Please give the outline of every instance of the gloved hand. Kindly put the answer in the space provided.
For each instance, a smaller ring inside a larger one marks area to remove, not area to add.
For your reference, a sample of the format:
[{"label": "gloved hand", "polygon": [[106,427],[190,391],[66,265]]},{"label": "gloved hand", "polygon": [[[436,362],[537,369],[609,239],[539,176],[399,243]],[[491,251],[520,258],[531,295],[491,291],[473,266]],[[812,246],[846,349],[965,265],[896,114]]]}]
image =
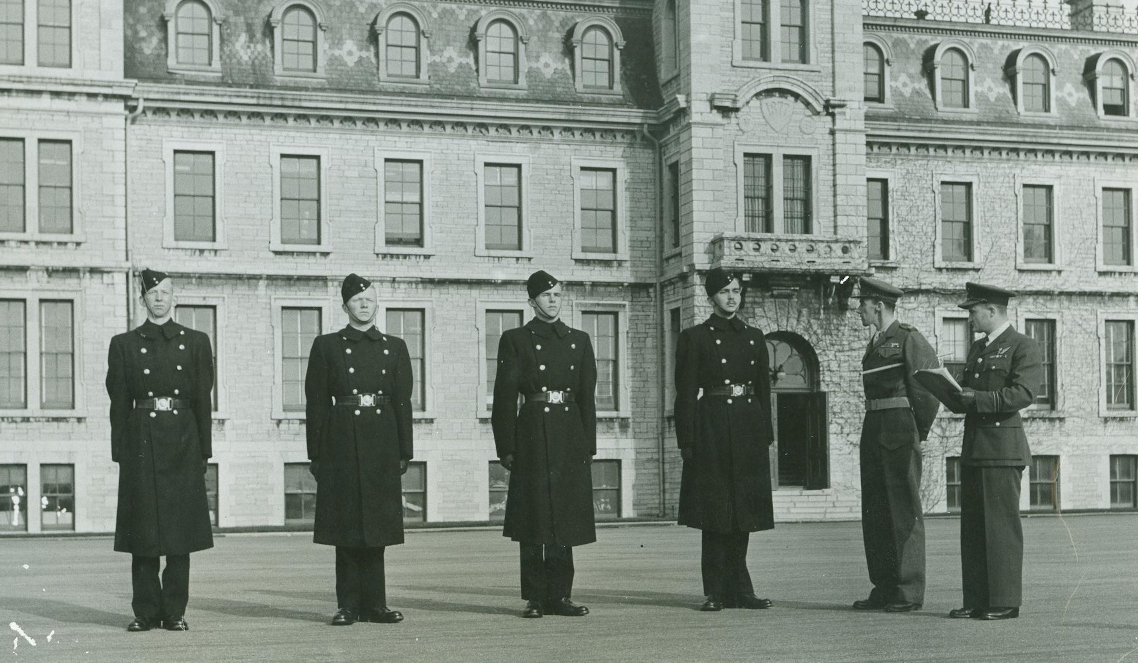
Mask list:
[{"label": "gloved hand", "polygon": [[513,454],[507,454],[500,458],[500,464],[508,471],[512,471],[513,461]]},{"label": "gloved hand", "polygon": [[963,388],[958,397],[960,401],[966,409],[971,409],[975,406],[976,398],[976,392],[970,388]]},{"label": "gloved hand", "polygon": [[409,460],[400,460],[400,474],[402,475],[406,473],[409,467]]},{"label": "gloved hand", "polygon": [[314,479],[318,479],[319,465],[318,461],[312,460],[314,461],[310,461],[309,470],[312,475]]},{"label": "gloved hand", "polygon": [[683,461],[692,461],[694,457],[694,450],[690,447],[683,447],[679,450],[681,451],[681,456]]}]

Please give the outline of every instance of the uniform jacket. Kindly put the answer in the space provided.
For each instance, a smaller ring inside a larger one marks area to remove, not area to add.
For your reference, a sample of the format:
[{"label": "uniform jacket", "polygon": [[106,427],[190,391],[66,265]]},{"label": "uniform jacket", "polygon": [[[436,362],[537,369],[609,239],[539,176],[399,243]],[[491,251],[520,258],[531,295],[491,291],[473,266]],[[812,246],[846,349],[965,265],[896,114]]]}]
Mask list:
[{"label": "uniform jacket", "polygon": [[984,338],[974,342],[969,351],[961,385],[976,390],[976,401],[966,414],[961,462],[966,465],[983,466],[1027,466],[1031,455],[1019,412],[1033,403],[1043,379],[1042,355],[1035,341],[1009,327],[988,346]]},{"label": "uniform jacket", "polygon": [[[769,446],[774,438],[771,417],[769,360],[764,335],[738,318],[726,319],[713,314],[708,320],[681,333],[677,345],[675,373],[676,396],[674,414],[679,448],[692,450],[693,459],[683,463],[678,523],[698,529],[721,532],[773,529]],[[700,395],[700,390],[729,384],[752,386],[755,395],[730,398]]]},{"label": "uniform jacket", "polygon": [[[515,541],[570,546],[582,545],[596,541],[592,495],[591,458],[596,452],[596,425],[595,392],[597,375],[594,354],[589,335],[559,322],[549,323],[534,319],[524,326],[504,332],[500,340],[492,417],[492,423],[498,457],[513,455],[513,466],[510,476],[503,533]],[[560,404],[530,401],[518,406],[519,397],[548,391],[564,391],[574,395],[574,401]]]},{"label": "uniform jacket", "polygon": [[[364,332],[348,326],[336,332],[319,336],[312,343],[305,383],[308,457],[317,463],[317,497],[314,534],[315,543],[348,547],[381,547],[404,542],[400,461],[413,458],[412,390],[413,374],[406,342],[373,327]],[[373,394],[388,399],[368,407],[344,403],[344,398],[361,394]]]},{"label": "uniform jacket", "polygon": [[908,398],[910,407],[867,411],[864,419],[861,444],[875,442],[888,449],[896,449],[908,445],[914,445],[926,439],[939,408],[939,402],[913,378],[915,370],[926,368],[937,368],[939,364],[936,353],[924,337],[912,326],[893,321],[875,341],[871,341],[863,358],[863,386],[867,400],[903,397]]},{"label": "uniform jacket", "polygon": [[[112,459],[120,465],[115,550],[148,557],[185,554],[212,547],[212,535],[202,466],[212,454],[211,438],[213,359],[208,336],[170,320],[160,326],[148,321],[136,329],[113,337],[109,347],[106,386],[110,401]],[[134,408],[137,400],[168,397],[188,401],[191,405],[166,412]]]}]

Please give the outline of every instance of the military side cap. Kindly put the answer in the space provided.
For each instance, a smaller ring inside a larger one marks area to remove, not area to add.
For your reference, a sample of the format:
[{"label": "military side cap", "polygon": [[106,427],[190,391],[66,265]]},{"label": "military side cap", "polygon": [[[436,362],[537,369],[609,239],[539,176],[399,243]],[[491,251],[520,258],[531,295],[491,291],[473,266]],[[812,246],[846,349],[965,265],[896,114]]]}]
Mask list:
[{"label": "military side cap", "polygon": [[1013,292],[994,286],[968,282],[966,286],[967,299],[958,306],[963,309],[970,309],[973,305],[984,303],[1001,306],[1007,306],[1011,298],[1015,296]]},{"label": "military side cap", "polygon": [[166,273],[156,270],[144,269],[141,273],[141,282],[140,284],[142,296],[146,294],[160,283],[170,277]]},{"label": "military side cap", "polygon": [[704,283],[705,290],[708,297],[713,296],[729,284],[734,280],[738,280],[742,289],[744,284],[741,274],[728,271],[718,267],[707,272]]},{"label": "military side cap", "polygon": [[354,296],[368,289],[372,285],[370,281],[351,272],[344,280],[341,287],[341,293],[343,301],[345,304]]},{"label": "military side cap", "polygon": [[880,280],[869,277],[859,277],[859,299],[871,298],[889,304],[894,304],[905,294],[902,290]]},{"label": "military side cap", "polygon": [[549,290],[559,283],[557,279],[542,269],[530,275],[527,281],[527,292],[530,299],[534,299],[539,295]]}]

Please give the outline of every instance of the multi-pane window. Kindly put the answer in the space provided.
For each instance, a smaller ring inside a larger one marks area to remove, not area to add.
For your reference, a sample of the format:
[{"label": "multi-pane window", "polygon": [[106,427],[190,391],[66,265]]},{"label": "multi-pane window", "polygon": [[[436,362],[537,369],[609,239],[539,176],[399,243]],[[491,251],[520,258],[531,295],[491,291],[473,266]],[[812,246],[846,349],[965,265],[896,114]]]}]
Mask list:
[{"label": "multi-pane window", "polygon": [[784,156],[783,164],[783,232],[794,234],[810,234],[812,230],[811,159],[807,156]]},{"label": "multi-pane window", "polygon": [[680,184],[679,161],[669,163],[667,168],[668,174],[669,191],[668,212],[669,212],[668,227],[670,234],[670,247],[674,249],[680,247]]},{"label": "multi-pane window", "polygon": [[884,102],[884,58],[881,51],[877,46],[868,43],[863,45],[864,69],[864,97],[865,101]]},{"label": "multi-pane window", "polygon": [[387,246],[404,246],[423,247],[423,161],[387,159],[384,164],[384,212],[385,242]]},{"label": "multi-pane window", "polygon": [[1133,260],[1131,254],[1132,232],[1131,189],[1103,188],[1102,193],[1102,224],[1103,263],[1107,265],[1115,265],[1130,266]]},{"label": "multi-pane window", "polygon": [[20,139],[0,139],[0,232],[24,232],[26,228],[25,223],[25,162],[24,141]]},{"label": "multi-pane window", "polygon": [[66,68],[71,66],[71,0],[37,0],[37,20],[38,62],[39,66]]},{"label": "multi-pane window", "polygon": [[218,465],[215,463],[208,463],[205,475],[206,496],[211,525],[216,528],[219,524],[218,498],[219,494],[218,473]]},{"label": "multi-pane window", "polygon": [[582,83],[585,88],[613,89],[614,79],[612,41],[607,31],[598,27],[593,27],[586,30],[583,35],[581,47]]},{"label": "multi-pane window", "polygon": [[516,84],[518,80],[518,47],[516,31],[511,24],[503,20],[492,21],[487,30],[486,37],[486,81],[493,83],[501,83]]},{"label": "multi-pane window", "polygon": [[299,156],[281,155],[280,160],[280,175],[281,243],[286,244],[319,245],[321,241],[320,232],[320,156]]},{"label": "multi-pane window", "polygon": [[621,469],[619,460],[596,460],[591,463],[593,507],[595,516],[598,520],[619,518],[621,514],[621,486],[620,477]]},{"label": "multi-pane window", "polygon": [[969,108],[968,74],[968,62],[964,53],[956,49],[947,49],[942,55],[940,67],[940,99],[942,107],[949,108]]},{"label": "multi-pane window", "polygon": [[744,60],[758,61],[767,59],[766,26],[768,19],[766,13],[767,4],[768,0],[741,0],[741,22],[742,56]]},{"label": "multi-pane window", "polygon": [[1023,258],[1026,263],[1047,264],[1054,262],[1054,230],[1053,188],[1049,186],[1035,185],[1026,185],[1022,187],[1023,213]]},{"label": "multi-pane window", "polygon": [[314,522],[316,506],[317,484],[316,480],[309,471],[309,463],[285,463],[284,471],[285,524],[310,524]]},{"label": "multi-pane window", "polygon": [[941,225],[942,234],[941,243],[942,259],[946,262],[971,262],[973,258],[972,223],[973,212],[972,207],[972,183],[961,183],[945,182],[940,184],[941,190]]},{"label": "multi-pane window", "polygon": [[405,523],[426,521],[427,492],[426,477],[426,462],[410,462],[406,473],[401,476],[403,519]]},{"label": "multi-pane window", "polygon": [[425,409],[425,387],[424,379],[426,363],[425,328],[424,322],[425,314],[424,309],[388,309],[386,315],[387,332],[403,339],[406,344],[410,357],[413,377],[412,406],[414,410],[421,411]]},{"label": "multi-pane window", "polygon": [[72,233],[72,146],[70,141],[40,140],[38,146],[39,231],[43,233],[64,234]]},{"label": "multi-pane window", "polygon": [[74,516],[75,512],[74,465],[68,464],[46,464],[40,466],[41,480],[41,529],[46,530],[75,530]]},{"label": "multi-pane window", "polygon": [[198,0],[186,0],[177,8],[175,29],[176,49],[176,62],[181,65],[208,66],[212,65],[212,16],[207,6]]},{"label": "multi-pane window", "polygon": [[618,312],[587,312],[582,314],[583,329],[591,336],[595,355],[597,372],[596,395],[596,409],[600,411],[617,411],[621,405],[619,401],[619,339]]},{"label": "multi-pane window", "polygon": [[677,70],[679,58],[679,38],[676,0],[665,0],[662,56],[664,73],[669,74]]},{"label": "multi-pane window", "polygon": [[1111,455],[1109,459],[1110,465],[1110,508],[1138,508],[1138,456],[1132,455]]},{"label": "multi-pane window", "polygon": [[26,327],[25,302],[18,300],[0,300],[0,409],[23,409],[27,407],[26,344]]},{"label": "multi-pane window", "polygon": [[770,155],[756,154],[745,154],[744,159],[744,216],[746,232],[774,232],[772,177],[771,169],[772,159]]},{"label": "multi-pane window", "polygon": [[419,27],[412,17],[403,13],[396,13],[388,20],[386,28],[386,60],[387,76],[395,78],[419,78],[420,59]]},{"label": "multi-pane window", "polygon": [[212,393],[212,411],[218,411],[218,383],[219,377],[216,368],[218,350],[216,318],[216,307],[204,305],[178,305],[175,310],[175,321],[188,328],[196,330],[206,334],[209,339],[214,357],[214,383]]},{"label": "multi-pane window", "polygon": [[312,342],[321,331],[321,310],[317,308],[302,308],[286,307],[281,309],[282,335],[282,407],[284,411],[304,411],[306,406],[305,379]]},{"label": "multi-pane window", "polygon": [[27,465],[6,464],[0,466],[0,532],[7,531],[27,531]]},{"label": "multi-pane window", "polygon": [[45,409],[70,409],[74,407],[74,387],[73,304],[69,301],[41,301],[40,306],[41,329],[40,352],[41,374],[41,407]]},{"label": "multi-pane window", "polygon": [[215,158],[212,152],[175,151],[174,156],[174,170],[173,174],[174,192],[174,239],[179,241],[215,242]]},{"label": "multi-pane window", "polygon": [[1108,410],[1135,410],[1134,394],[1135,390],[1134,359],[1134,322],[1126,320],[1107,320],[1105,324],[1105,357],[1106,405]]},{"label": "multi-pane window", "polygon": [[781,30],[781,61],[785,63],[807,63],[806,17],[805,0],[781,0],[780,12]]},{"label": "multi-pane window", "polygon": [[1060,465],[1058,456],[1048,456],[1034,455],[1031,462],[1029,505],[1032,510],[1042,510],[1059,511],[1060,505]]},{"label": "multi-pane window", "polygon": [[486,405],[488,409],[492,407],[495,388],[498,356],[498,349],[502,334],[506,331],[521,326],[523,315],[521,311],[515,310],[487,310],[485,314],[485,344],[487,380],[486,387]]},{"label": "multi-pane window", "polygon": [[966,318],[943,318],[941,322],[941,332],[938,338],[939,349],[938,353],[943,365],[958,382],[963,379],[963,370],[971,343],[971,338],[969,322]]},{"label": "multi-pane window", "polygon": [[522,249],[521,166],[517,165],[487,163],[484,168],[485,188],[484,194],[485,234],[486,248],[494,250],[518,250]]},{"label": "multi-pane window", "polygon": [[297,6],[289,9],[284,13],[282,24],[283,31],[281,40],[282,52],[282,70],[292,72],[316,72],[316,46],[317,42],[315,17],[308,9]]},{"label": "multi-pane window", "polygon": [[867,179],[867,233],[868,255],[869,259],[886,260],[890,259],[889,244],[890,238],[889,215],[889,200],[888,181],[884,179]]},{"label": "multi-pane window", "polygon": [[1023,110],[1030,112],[1050,112],[1050,85],[1050,67],[1045,59],[1039,55],[1031,55],[1023,60],[1021,72],[1021,89]]},{"label": "multi-pane window", "polygon": [[959,457],[946,457],[946,486],[947,508],[950,513],[959,512],[961,508],[961,463]]},{"label": "multi-pane window", "polygon": [[24,65],[24,6],[25,0],[0,0],[0,64],[13,65]]},{"label": "multi-pane window", "polygon": [[489,466],[489,501],[488,520],[493,523],[504,522],[510,474],[498,461],[490,461]]},{"label": "multi-pane window", "polygon": [[580,172],[580,189],[581,245],[582,251],[590,253],[615,253],[617,249],[616,222],[616,200],[615,189],[616,171],[611,169],[582,168]]},{"label": "multi-pane window", "polygon": [[1099,79],[1099,89],[1102,99],[1101,103],[1103,114],[1111,116],[1129,116],[1129,77],[1127,69],[1123,63],[1116,59],[1110,59],[1103,65]]},{"label": "multi-pane window", "polygon": [[1055,409],[1057,401],[1056,379],[1057,380],[1056,324],[1054,320],[1040,319],[1026,319],[1025,324],[1025,334],[1035,340],[1041,352],[1043,365],[1043,380],[1033,403],[1047,409]]}]

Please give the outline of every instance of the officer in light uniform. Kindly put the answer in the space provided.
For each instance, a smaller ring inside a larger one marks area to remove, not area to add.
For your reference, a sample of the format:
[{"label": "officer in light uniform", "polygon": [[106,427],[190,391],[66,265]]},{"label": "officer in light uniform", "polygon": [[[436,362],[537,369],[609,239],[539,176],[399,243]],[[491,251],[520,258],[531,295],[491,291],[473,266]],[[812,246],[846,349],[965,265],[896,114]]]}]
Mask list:
[{"label": "officer in light uniform", "polygon": [[874,586],[868,599],[854,601],[853,608],[861,610],[883,609],[895,613],[920,610],[925,596],[925,542],[920,491],[922,467],[921,442],[927,438],[940,403],[912,377],[915,370],[939,367],[936,352],[916,328],[895,320],[895,305],[904,292],[875,278],[860,278],[858,313],[863,325],[877,329],[862,360],[862,378],[867,401],[860,445],[863,538],[870,579]]}]

